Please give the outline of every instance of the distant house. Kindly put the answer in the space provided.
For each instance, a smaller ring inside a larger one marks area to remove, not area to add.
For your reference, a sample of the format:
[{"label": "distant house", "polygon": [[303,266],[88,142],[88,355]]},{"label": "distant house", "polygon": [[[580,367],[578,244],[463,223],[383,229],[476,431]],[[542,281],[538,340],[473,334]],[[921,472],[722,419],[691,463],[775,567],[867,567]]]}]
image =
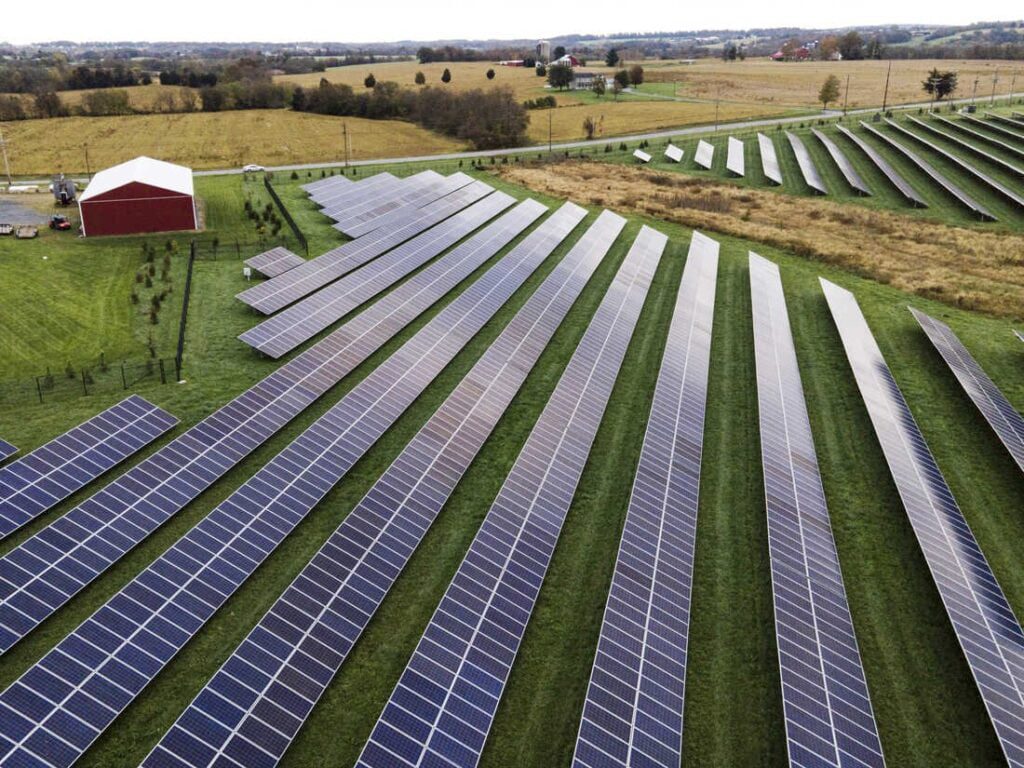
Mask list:
[{"label": "distant house", "polygon": [[810,54],[810,50],[807,47],[803,46],[793,50],[791,55],[787,56],[781,49],[770,56],[773,61],[803,61],[809,58]]},{"label": "distant house", "polygon": [[605,77],[592,72],[576,72],[571,87],[574,90],[587,90],[592,89],[594,84],[598,77]]},{"label": "distant house", "polygon": [[84,236],[137,234],[141,233],[192,230],[199,228],[195,203],[192,172],[189,168],[145,157],[137,158],[96,173],[78,200]]},{"label": "distant house", "polygon": [[520,59],[515,60],[507,60],[499,61],[498,64],[499,66],[510,67],[523,67],[525,64],[524,60]]}]

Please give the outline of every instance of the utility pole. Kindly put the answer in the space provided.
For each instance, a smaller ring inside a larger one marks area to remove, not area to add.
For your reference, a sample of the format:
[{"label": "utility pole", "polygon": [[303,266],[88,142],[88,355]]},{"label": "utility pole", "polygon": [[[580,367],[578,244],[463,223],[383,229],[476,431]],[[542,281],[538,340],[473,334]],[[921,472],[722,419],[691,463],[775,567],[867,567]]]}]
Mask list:
[{"label": "utility pole", "polygon": [[995,99],[996,86],[999,80],[998,75],[998,69],[993,73],[992,85],[992,89],[990,105],[994,107]]},{"label": "utility pole", "polygon": [[347,129],[347,122],[343,122],[343,132],[344,152],[345,168],[348,169],[349,165],[349,139]]},{"label": "utility pole", "polygon": [[979,79],[977,76],[974,81],[971,100],[971,104],[974,105],[976,100],[976,96],[977,88],[979,83]]},{"label": "utility pole", "polygon": [[847,114],[848,102],[848,98],[850,79],[850,74],[848,74],[846,79],[846,83],[844,99],[843,114],[845,118]]},{"label": "utility pole", "polygon": [[890,81],[892,63],[891,58],[888,63],[887,75],[886,78],[883,98],[882,113],[886,112],[887,106],[887,97]]},{"label": "utility pole", "polygon": [[932,86],[931,97],[931,101],[930,112],[934,112],[935,108],[935,103],[938,86],[939,82],[941,82],[941,78],[936,76],[929,77],[929,82]]},{"label": "utility pole", "polygon": [[6,142],[3,137],[2,128],[0,128],[0,150],[2,153],[4,163],[5,173],[9,188],[12,183],[12,181],[6,147]]},{"label": "utility pole", "polygon": [[89,158],[88,148],[87,144],[83,145],[84,149],[86,166],[87,170],[87,179],[91,180],[91,170]]},{"label": "utility pole", "polygon": [[549,107],[548,111],[549,119],[549,155],[552,151],[552,129],[553,109]]},{"label": "utility pole", "polygon": [[1015,85],[1017,77],[1018,71],[1015,69],[1012,74],[1011,83],[1009,94],[1011,103],[1013,98],[1015,94]]},{"label": "utility pole", "polygon": [[720,97],[721,87],[719,86],[716,93],[715,112],[715,129],[714,131],[717,135],[719,124],[719,113]]}]

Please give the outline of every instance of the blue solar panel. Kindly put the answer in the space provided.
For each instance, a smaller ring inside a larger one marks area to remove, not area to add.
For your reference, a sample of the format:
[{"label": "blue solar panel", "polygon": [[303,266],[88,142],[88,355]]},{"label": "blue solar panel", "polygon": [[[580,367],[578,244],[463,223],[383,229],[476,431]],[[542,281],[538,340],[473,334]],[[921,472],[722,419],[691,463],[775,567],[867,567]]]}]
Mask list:
[{"label": "blue solar panel", "polygon": [[0,462],[2,462],[11,456],[15,454],[18,450],[15,446],[8,442],[0,439]]},{"label": "blue solar panel", "polygon": [[644,227],[620,269],[486,517],[363,750],[359,766],[439,765],[443,760],[462,767],[477,763],[581,473],[660,258],[663,237]]},{"label": "blue solar panel", "polygon": [[5,537],[45,512],[165,433],[178,423],[174,417],[137,395],[132,395],[0,470],[0,538]]},{"label": "blue solar panel", "polygon": [[779,270],[775,264],[750,253],[750,270],[762,459],[777,641],[789,764],[795,767],[884,766],[884,758],[845,590],[821,480]]},{"label": "blue solar panel", "polygon": [[428,187],[445,178],[433,170],[427,170],[409,177],[397,179],[387,189],[376,194],[359,196],[344,205],[320,211],[337,222],[334,226],[341,231],[349,224],[370,213],[378,207],[401,199],[409,194]]},{"label": "blue solar panel", "polygon": [[305,259],[282,247],[275,247],[263,253],[245,260],[244,264],[268,278],[273,278],[305,262]]},{"label": "blue solar panel", "polygon": [[909,519],[1009,764],[1024,767],[1024,633],[923,437],[852,293],[823,279],[821,283],[858,386]]},{"label": "blue solar panel", "polygon": [[703,431],[719,247],[717,242],[695,232],[678,294],[635,478],[585,701],[573,761],[574,768],[643,766],[677,768],[681,762],[684,694]]},{"label": "blue solar panel", "polygon": [[460,172],[447,177],[439,177],[436,182],[410,190],[390,201],[385,202],[362,214],[342,228],[340,223],[335,226],[351,237],[360,237],[384,226],[390,226],[389,222],[400,218],[473,182],[473,178]]},{"label": "blue solar panel", "polygon": [[947,325],[915,309],[910,309],[913,315],[953,373],[964,390],[992,428],[1021,470],[1024,471],[1024,420]]},{"label": "blue solar panel", "polygon": [[[622,218],[606,213],[563,259],[445,401],[190,705],[145,761],[147,768],[174,765],[212,765],[211,754],[241,755],[260,749],[263,765],[276,763],[361,634],[499,419],[624,223]],[[531,262],[544,259],[587,214],[571,203],[564,206],[518,246],[510,256],[527,255]],[[254,685],[239,679],[253,680],[247,673],[256,659],[262,676]],[[282,720],[274,715],[276,705],[287,710],[289,728],[282,734]],[[311,665],[324,672],[313,680],[303,671]],[[188,746],[199,741],[199,751]]]},{"label": "blue solar panel", "polygon": [[[41,758],[57,766],[69,766],[129,703],[394,422],[532,274],[543,259],[526,257],[502,259],[457,297],[382,364],[63,641],[0,695],[0,762],[21,763]],[[70,744],[61,729],[69,716],[80,713],[83,691],[91,697],[92,716]],[[509,217],[530,215],[534,221],[547,209],[534,201],[524,201]],[[282,707],[268,703],[280,719],[278,727],[287,728],[290,716]],[[463,279],[482,263],[464,263]],[[322,653],[328,660],[334,652],[325,648]],[[249,677],[261,676],[254,666]]]}]

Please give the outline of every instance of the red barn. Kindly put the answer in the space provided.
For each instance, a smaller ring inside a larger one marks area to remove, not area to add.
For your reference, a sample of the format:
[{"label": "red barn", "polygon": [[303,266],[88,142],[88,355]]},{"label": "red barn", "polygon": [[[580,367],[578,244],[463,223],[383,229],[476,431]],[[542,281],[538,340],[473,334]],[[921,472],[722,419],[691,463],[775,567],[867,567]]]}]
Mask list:
[{"label": "red barn", "polygon": [[189,168],[145,157],[140,157],[97,173],[79,198],[83,234],[87,236],[118,235],[198,229],[192,173]]}]

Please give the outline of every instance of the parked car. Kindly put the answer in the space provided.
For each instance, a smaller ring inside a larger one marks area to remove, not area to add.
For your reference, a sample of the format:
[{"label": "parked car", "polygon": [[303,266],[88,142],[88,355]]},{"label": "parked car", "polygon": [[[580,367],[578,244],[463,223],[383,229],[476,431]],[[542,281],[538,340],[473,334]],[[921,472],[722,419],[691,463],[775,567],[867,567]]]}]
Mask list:
[{"label": "parked car", "polygon": [[265,167],[257,164],[248,164],[242,167],[242,173],[252,173],[261,172],[265,171]]}]

